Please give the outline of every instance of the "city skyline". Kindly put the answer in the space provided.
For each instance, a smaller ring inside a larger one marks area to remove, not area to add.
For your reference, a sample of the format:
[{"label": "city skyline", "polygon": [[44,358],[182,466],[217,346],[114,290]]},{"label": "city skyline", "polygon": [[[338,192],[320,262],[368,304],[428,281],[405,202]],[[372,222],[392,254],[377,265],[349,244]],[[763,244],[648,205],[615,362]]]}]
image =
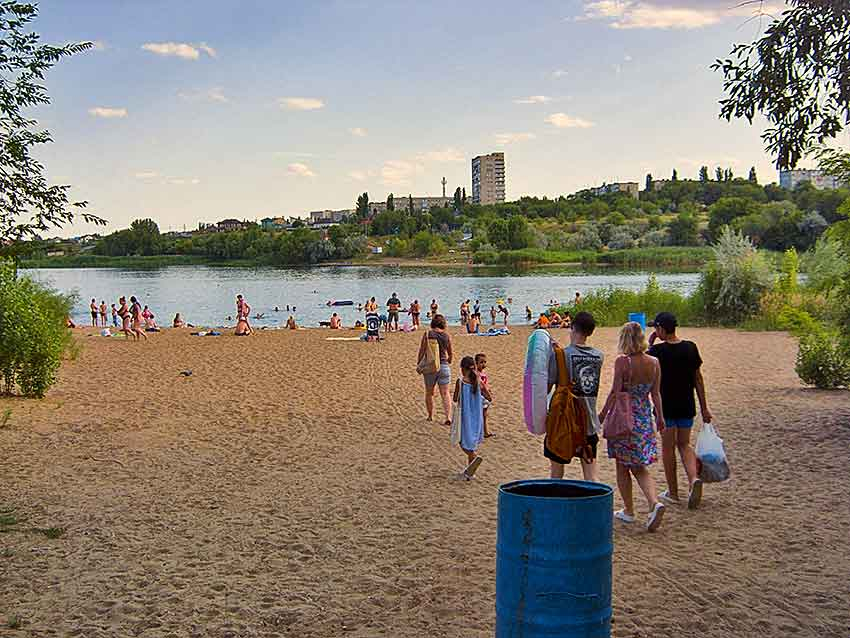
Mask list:
[{"label": "city skyline", "polygon": [[[700,165],[731,167],[741,177],[754,165],[763,181],[777,181],[777,173],[762,148],[761,127],[718,120],[721,79],[707,68],[716,58],[727,55],[733,43],[750,40],[761,28],[751,11],[713,0],[542,2],[530,8],[498,1],[491,11],[439,2],[426,7],[380,2],[333,1],[272,6],[258,0],[239,3],[186,1],[177,9],[162,0],[134,6],[90,0],[69,4],[46,0],[35,26],[46,42],[93,40],[93,50],[60,63],[46,78],[53,104],[34,114],[56,139],[41,155],[52,182],[73,184],[72,196],[89,201],[91,210],[109,220],[105,232],[128,226],[132,219],[150,217],[164,230],[223,219],[303,216],[314,210],[352,208],[357,194],[440,195],[440,179],[471,192],[470,159],[478,155],[505,152],[508,202],[524,195],[555,197],[606,182],[640,181],[648,172],[665,179],[677,168],[681,179],[695,178]],[[75,236],[99,229],[76,223],[62,233]],[[356,38],[351,24],[368,25],[369,38]]]}]

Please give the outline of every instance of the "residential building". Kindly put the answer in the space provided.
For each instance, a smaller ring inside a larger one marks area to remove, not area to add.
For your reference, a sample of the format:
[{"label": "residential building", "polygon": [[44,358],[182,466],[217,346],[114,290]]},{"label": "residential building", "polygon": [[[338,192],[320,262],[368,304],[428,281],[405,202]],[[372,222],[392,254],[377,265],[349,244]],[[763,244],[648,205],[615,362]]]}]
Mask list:
[{"label": "residential building", "polygon": [[227,232],[243,230],[247,228],[249,223],[235,219],[226,219],[216,223],[216,232]]},{"label": "residential building", "polygon": [[615,193],[626,193],[635,199],[639,199],[639,184],[636,182],[617,182],[609,184],[605,183],[601,186],[590,189],[593,194],[598,196]]},{"label": "residential building", "polygon": [[[434,208],[453,206],[453,197],[412,196],[414,212],[424,212]],[[396,211],[407,211],[410,200],[410,196],[394,196],[394,206]],[[380,201],[370,202],[370,213],[372,216],[386,211],[386,201]]]},{"label": "residential building", "polygon": [[263,230],[281,230],[285,229],[289,225],[286,219],[282,217],[268,217],[260,220],[260,223]]},{"label": "residential building", "polygon": [[807,182],[811,183],[816,188],[822,190],[829,190],[841,188],[842,184],[838,178],[824,173],[820,170],[816,169],[795,169],[793,170],[781,170],[779,174],[780,176],[780,185],[789,190],[793,190],[802,183]]},{"label": "residential building", "polygon": [[505,202],[505,166],[504,153],[499,152],[486,155],[478,156],[472,159],[472,203],[485,205]]},{"label": "residential building", "polygon": [[331,225],[341,223],[353,214],[350,209],[343,209],[341,210],[330,210],[314,211],[309,213],[310,220],[310,224],[314,226],[321,225]]}]

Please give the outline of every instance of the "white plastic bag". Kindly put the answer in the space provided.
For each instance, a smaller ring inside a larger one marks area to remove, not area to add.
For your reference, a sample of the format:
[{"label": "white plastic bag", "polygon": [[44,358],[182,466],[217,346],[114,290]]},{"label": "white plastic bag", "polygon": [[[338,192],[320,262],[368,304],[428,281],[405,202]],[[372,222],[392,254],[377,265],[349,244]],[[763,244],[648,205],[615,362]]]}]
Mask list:
[{"label": "white plastic bag", "polygon": [[725,481],[730,477],[730,470],[722,439],[720,438],[712,424],[704,424],[698,436],[696,444],[696,455],[699,462],[699,478],[706,483],[713,483]]}]

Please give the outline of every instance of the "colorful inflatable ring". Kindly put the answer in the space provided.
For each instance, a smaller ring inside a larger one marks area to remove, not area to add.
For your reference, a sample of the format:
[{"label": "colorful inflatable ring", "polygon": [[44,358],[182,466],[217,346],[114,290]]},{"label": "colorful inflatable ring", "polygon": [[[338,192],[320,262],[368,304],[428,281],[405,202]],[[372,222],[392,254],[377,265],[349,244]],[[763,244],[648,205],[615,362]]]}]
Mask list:
[{"label": "colorful inflatable ring", "polygon": [[523,399],[525,420],[528,431],[533,434],[544,434],[546,430],[546,419],[548,407],[548,378],[549,360],[551,349],[551,337],[546,330],[539,329],[532,332],[529,338],[528,342],[523,383]]}]

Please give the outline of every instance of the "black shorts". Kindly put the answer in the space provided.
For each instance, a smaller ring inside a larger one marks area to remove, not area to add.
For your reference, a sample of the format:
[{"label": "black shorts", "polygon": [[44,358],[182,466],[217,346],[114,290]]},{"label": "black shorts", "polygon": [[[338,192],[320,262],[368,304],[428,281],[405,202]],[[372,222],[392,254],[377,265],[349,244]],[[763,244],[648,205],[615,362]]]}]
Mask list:
[{"label": "black shorts", "polygon": [[388,314],[388,322],[393,322],[398,323],[399,316],[399,312],[397,311],[389,311]]},{"label": "black shorts", "polygon": [[[598,434],[586,435],[586,444],[590,449],[590,458],[595,460],[597,457],[597,448],[599,440]],[[552,461],[562,464],[570,464],[572,459],[564,459],[552,452],[546,445],[546,440],[544,437],[544,456]],[[576,458],[581,458],[581,454],[576,454]]]}]

